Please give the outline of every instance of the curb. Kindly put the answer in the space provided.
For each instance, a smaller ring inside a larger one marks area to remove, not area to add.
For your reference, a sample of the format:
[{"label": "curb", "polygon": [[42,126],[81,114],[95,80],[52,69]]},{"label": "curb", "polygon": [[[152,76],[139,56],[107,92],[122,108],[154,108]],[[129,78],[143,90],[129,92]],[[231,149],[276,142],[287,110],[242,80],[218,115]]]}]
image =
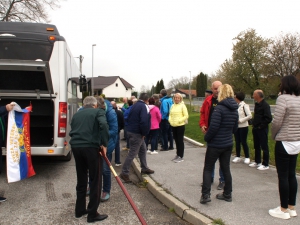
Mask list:
[{"label": "curb", "polygon": [[133,161],[133,167],[136,174],[141,181],[147,181],[147,188],[159,201],[165,205],[170,209],[174,209],[175,213],[181,218],[186,221],[192,224],[199,225],[212,225],[212,220],[195,211],[188,206],[181,202],[170,194],[168,193],[162,188],[150,177],[148,175],[142,176],[140,172],[141,170],[140,164],[136,158]]}]

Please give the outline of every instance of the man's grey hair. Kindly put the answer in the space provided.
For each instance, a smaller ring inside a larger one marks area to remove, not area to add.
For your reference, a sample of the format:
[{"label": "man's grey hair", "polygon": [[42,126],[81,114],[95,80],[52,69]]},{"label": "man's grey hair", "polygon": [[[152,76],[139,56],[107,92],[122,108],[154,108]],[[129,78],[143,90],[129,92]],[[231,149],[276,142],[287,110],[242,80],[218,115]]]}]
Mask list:
[{"label": "man's grey hair", "polygon": [[149,98],[148,94],[146,93],[141,93],[139,97],[140,100],[147,101]]},{"label": "man's grey hair", "polygon": [[97,105],[97,99],[95,97],[91,96],[88,96],[84,98],[83,103],[84,106],[88,105],[93,106]]},{"label": "man's grey hair", "polygon": [[152,96],[155,100],[159,100],[159,94],[153,94]]},{"label": "man's grey hair", "polygon": [[160,92],[160,93],[162,96],[166,96],[167,94],[167,90],[166,89],[162,89]]},{"label": "man's grey hair", "polygon": [[105,105],[105,101],[103,97],[98,97],[96,98],[97,100],[98,108],[100,108],[105,109],[106,107]]},{"label": "man's grey hair", "polygon": [[259,97],[263,99],[264,97],[264,93],[261,91],[257,91],[257,93],[259,96]]}]

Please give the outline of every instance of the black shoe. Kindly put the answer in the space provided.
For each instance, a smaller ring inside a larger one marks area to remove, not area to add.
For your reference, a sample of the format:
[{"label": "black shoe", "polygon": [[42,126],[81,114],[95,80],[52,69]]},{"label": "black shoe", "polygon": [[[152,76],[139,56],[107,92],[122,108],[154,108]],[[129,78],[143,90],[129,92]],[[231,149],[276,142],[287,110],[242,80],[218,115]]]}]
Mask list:
[{"label": "black shoe", "polygon": [[170,150],[166,149],[161,148],[160,151],[168,151]]},{"label": "black shoe", "polygon": [[2,197],[0,197],[0,202],[5,202],[6,200],[6,198]]},{"label": "black shoe", "polygon": [[223,190],[224,186],[225,186],[225,182],[220,182],[217,188],[219,190]]},{"label": "black shoe", "polygon": [[231,194],[227,195],[223,193],[220,193],[216,195],[216,198],[220,200],[224,200],[228,202],[232,202],[232,198]]},{"label": "black shoe", "polygon": [[100,215],[98,212],[97,215],[94,217],[89,216],[87,217],[87,221],[88,223],[92,223],[97,221],[101,221],[107,218],[109,216],[105,214]]},{"label": "black shoe", "polygon": [[80,218],[88,213],[87,212],[86,209],[84,212],[80,213],[75,213],[75,217],[78,218]]},{"label": "black shoe", "polygon": [[169,147],[168,150],[174,150],[174,148]]},{"label": "black shoe", "polygon": [[129,175],[126,175],[122,173],[118,176],[126,183],[130,183],[133,181],[130,180]]},{"label": "black shoe", "polygon": [[201,204],[206,204],[207,202],[211,202],[210,195],[208,194],[202,194],[200,201]]},{"label": "black shoe", "polygon": [[141,174],[153,174],[154,172],[154,171],[148,168],[149,169],[143,170],[141,170]]}]

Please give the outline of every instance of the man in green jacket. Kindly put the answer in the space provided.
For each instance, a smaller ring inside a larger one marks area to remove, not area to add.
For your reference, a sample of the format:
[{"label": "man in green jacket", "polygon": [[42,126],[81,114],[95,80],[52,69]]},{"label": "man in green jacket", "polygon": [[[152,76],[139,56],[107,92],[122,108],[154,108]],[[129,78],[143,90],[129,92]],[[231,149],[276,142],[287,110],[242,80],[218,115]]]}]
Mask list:
[{"label": "man in green jacket", "polygon": [[[75,217],[79,218],[88,213],[87,222],[101,221],[109,217],[105,214],[100,215],[97,211],[100,201],[100,192],[102,184],[102,157],[99,152],[101,146],[105,155],[109,137],[109,133],[104,109],[97,109],[97,101],[95,97],[91,96],[87,96],[83,102],[84,106],[73,116],[71,123],[71,130],[69,134],[71,138],[70,143],[75,158],[77,177],[77,184],[76,188],[77,196],[75,210]],[[88,177],[89,176],[90,193],[88,205],[86,209],[86,196]]]}]

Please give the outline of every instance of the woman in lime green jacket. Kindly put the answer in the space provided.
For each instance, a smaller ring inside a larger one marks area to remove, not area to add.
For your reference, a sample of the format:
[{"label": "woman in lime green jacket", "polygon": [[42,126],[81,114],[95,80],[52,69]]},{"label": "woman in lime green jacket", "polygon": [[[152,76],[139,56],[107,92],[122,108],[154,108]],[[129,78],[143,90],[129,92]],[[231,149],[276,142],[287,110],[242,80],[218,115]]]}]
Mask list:
[{"label": "woman in lime green jacket", "polygon": [[173,137],[175,141],[176,145],[176,155],[174,159],[171,160],[175,162],[176,163],[184,161],[183,159],[184,153],[184,140],[185,125],[187,122],[188,116],[188,112],[186,107],[183,101],[182,95],[180,93],[176,93],[173,97],[174,104],[172,106],[170,110],[169,118],[169,122],[172,127]]}]

